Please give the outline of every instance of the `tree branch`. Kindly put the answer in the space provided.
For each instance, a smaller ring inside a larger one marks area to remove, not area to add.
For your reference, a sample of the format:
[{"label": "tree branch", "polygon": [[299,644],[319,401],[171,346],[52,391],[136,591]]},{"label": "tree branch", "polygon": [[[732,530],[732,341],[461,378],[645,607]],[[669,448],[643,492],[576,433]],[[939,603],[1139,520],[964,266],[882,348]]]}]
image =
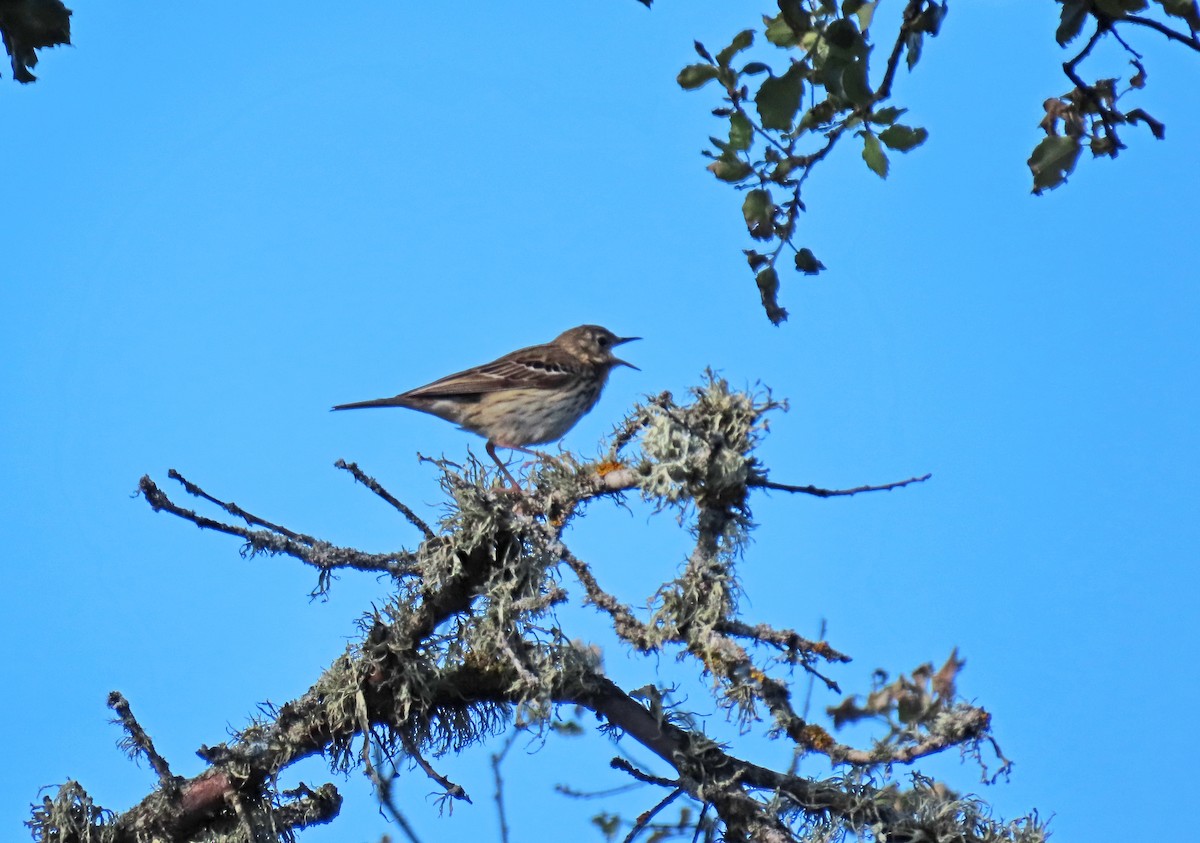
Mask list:
[{"label": "tree branch", "polygon": [[905,480],[879,485],[864,485],[848,489],[827,489],[809,485],[803,486],[784,484],[768,480],[765,476],[751,478],[748,482],[748,486],[795,493],[802,493],[824,498],[842,496],[850,496],[866,492],[887,491],[926,481],[932,477],[931,472],[919,477],[915,476]]},{"label": "tree branch", "polygon": [[248,522],[266,526],[267,530],[251,530],[211,519],[177,505],[146,475],[139,482],[139,491],[155,511],[164,511],[188,521],[203,529],[209,529],[241,538],[245,541],[250,556],[261,552],[289,555],[321,571],[323,586],[327,584],[325,578],[333,569],[346,568],[367,572],[386,573],[397,579],[415,575],[413,554],[406,552],[391,554],[369,554],[350,548],[339,547],[261,520],[230,503],[219,501],[183,479],[173,469],[170,475],[186,483],[185,487],[207,500],[211,501]]},{"label": "tree branch", "polygon": [[414,526],[423,533],[425,539],[432,539],[435,535],[429,526],[421,519],[406,505],[393,496],[374,478],[365,474],[355,462],[347,463],[344,459],[339,459],[334,463],[335,467],[349,472],[361,483],[389,504],[399,512]]},{"label": "tree branch", "polygon": [[1128,23],[1146,27],[1163,35],[1170,40],[1184,45],[1200,53],[1200,38],[1194,31],[1189,35],[1185,35],[1156,20],[1136,15],[1126,15],[1111,21],[1115,23]]}]

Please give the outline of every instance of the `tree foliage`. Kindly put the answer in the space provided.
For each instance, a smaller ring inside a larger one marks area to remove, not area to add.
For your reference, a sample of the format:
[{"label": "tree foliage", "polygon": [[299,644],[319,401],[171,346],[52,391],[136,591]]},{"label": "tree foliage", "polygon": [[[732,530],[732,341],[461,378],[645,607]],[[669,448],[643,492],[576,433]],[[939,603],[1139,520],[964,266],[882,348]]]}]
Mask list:
[{"label": "tree foliage", "polygon": [[[615,757],[611,766],[666,796],[654,796],[638,819],[603,814],[596,822],[611,834],[713,839],[777,841],[833,839],[846,832],[878,840],[1042,841],[1045,829],[1034,815],[1006,823],[992,818],[985,803],[921,774],[913,764],[950,748],[1008,765],[992,737],[990,714],[957,693],[961,661],[955,651],[939,668],[927,663],[894,679],[879,671],[871,689],[846,696],[818,722],[797,710],[795,673],[841,693],[834,671],[850,658],[826,642],[751,621],[741,610],[737,567],[753,528],[751,498],[764,490],[831,495],[895,488],[926,479],[841,491],[778,484],[753,454],[778,403],[767,393],[743,393],[713,375],[682,404],[665,393],[637,406],[616,431],[602,460],[584,465],[569,457],[542,460],[519,495],[495,485],[485,466],[439,463],[447,513],[436,527],[428,525],[353,464],[338,465],[394,506],[422,537],[414,547],[380,555],[338,546],[265,520],[172,473],[186,491],[241,523],[213,518],[183,507],[146,476],[139,489],[151,508],[243,540],[243,553],[288,555],[317,570],[316,595],[334,586],[334,575],[348,570],[388,578],[392,597],[362,616],[361,635],[298,699],[271,706],[227,743],[199,748],[209,768],[189,780],[175,776],[119,692],[109,698],[131,754],[147,760],[159,779],[155,791],[129,810],[116,814],[97,806],[80,783],[69,781],[35,807],[30,826],[39,841],[279,840],[337,816],[342,798],[332,783],[280,791],[276,777],[301,758],[320,753],[335,771],[362,770],[375,782],[386,805],[397,763],[409,761],[436,782],[445,800],[469,800],[469,794],[436,769],[437,758],[518,729],[552,737],[585,730],[577,712],[592,712],[600,735],[637,742],[657,758],[652,771]],[[682,573],[664,581],[641,611],[605,587],[595,570],[568,547],[567,529],[586,507],[633,494],[680,518],[695,539]],[[555,610],[572,599],[594,607],[647,676],[644,686],[623,689],[610,678],[597,644],[567,637]],[[711,736],[719,719],[791,746],[795,758],[823,759],[831,773],[813,778],[761,763]],[[673,703],[658,678],[658,660],[672,655],[707,680],[717,712],[706,717]],[[839,728],[873,723],[872,738],[860,747],[834,737]],[[676,800],[684,804],[678,820],[657,822],[654,817]]]},{"label": "tree foliage", "polygon": [[[681,88],[694,91],[716,81],[724,96],[713,112],[722,129],[703,153],[713,176],[745,193],[741,211],[754,245],[744,251],[768,318],[777,326],[788,317],[778,300],[782,259],[804,274],[814,274],[826,268],[799,239],[800,213],[806,210],[802,189],[816,166],[842,142],[856,144],[867,168],[882,179],[890,174],[890,153],[909,153],[928,138],[927,129],[902,122],[908,109],[890,104],[901,64],[910,72],[917,66],[928,38],[939,35],[949,12],[947,1],[907,0],[895,29],[880,22],[875,1],[856,0],[779,0],[777,13],[763,16],[760,25],[739,32],[715,54],[699,41],[694,45],[702,62],[686,66],[677,76]],[[1125,146],[1121,133],[1127,125],[1145,124],[1156,139],[1164,138],[1164,126],[1140,107],[1118,107],[1120,100],[1145,86],[1147,73],[1143,56],[1124,37],[1125,32],[1156,33],[1200,53],[1200,13],[1195,0],[1056,0],[1063,8],[1055,37],[1064,48],[1085,32],[1090,33],[1082,49],[1061,67],[1074,88],[1044,101],[1043,138],[1028,159],[1035,194],[1059,186],[1074,169],[1085,144],[1094,157],[1115,157]],[[1099,42],[1112,37],[1126,51],[1132,71],[1126,88],[1116,76],[1085,83],[1079,69]],[[760,40],[784,52],[779,62],[745,61],[740,55]],[[887,48],[882,60],[875,56],[879,45]]]}]

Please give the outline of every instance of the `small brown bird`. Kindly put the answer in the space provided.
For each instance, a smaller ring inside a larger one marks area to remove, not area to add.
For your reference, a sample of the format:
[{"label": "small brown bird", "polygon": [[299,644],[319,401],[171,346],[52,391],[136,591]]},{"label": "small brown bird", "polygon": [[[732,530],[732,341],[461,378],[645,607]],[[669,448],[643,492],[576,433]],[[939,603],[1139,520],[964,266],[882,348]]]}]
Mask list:
[{"label": "small brown bird", "polygon": [[405,407],[434,415],[487,438],[486,450],[515,489],[518,485],[494,450],[498,446],[535,455],[524,446],[551,442],[564,436],[597,402],[611,369],[619,365],[638,368],[612,354],[614,347],[640,337],[619,337],[601,326],[583,325],[564,332],[550,342],[514,351],[494,361],[459,372],[393,397],[333,406],[333,410],[379,407]]}]

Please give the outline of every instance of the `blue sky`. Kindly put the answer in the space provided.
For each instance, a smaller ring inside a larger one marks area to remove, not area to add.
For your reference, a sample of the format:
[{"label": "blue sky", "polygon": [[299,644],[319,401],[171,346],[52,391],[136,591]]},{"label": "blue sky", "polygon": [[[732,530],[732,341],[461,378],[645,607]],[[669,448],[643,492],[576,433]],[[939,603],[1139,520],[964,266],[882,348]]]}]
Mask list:
[{"label": "blue sky", "polygon": [[[1190,780],[1187,753],[1162,753],[1184,737],[1158,713],[1200,691],[1185,655],[1200,646],[1195,609],[1200,531],[1195,210],[1200,117],[1183,89],[1198,60],[1139,34],[1150,80],[1138,103],[1168,125],[1165,143],[1130,129],[1119,161],[1083,161],[1067,187],[1035,199],[1026,167],[1044,98],[1064,92],[1054,3],[958,2],[913,76],[901,73],[895,99],[931,137],[880,182],[847,146],[809,180],[801,238],[830,269],[816,279],[784,275],[781,297],[793,317],[779,330],[767,324],[744,264],[739,198],[702,170],[716,92],[682,93],[673,80],[698,39],[718,48],[761,11],[750,4],[610,1],[565,5],[536,1],[468,8],[406,3],[298,17],[294,5],[75,4],[73,47],[45,52],[36,85],[0,84],[8,205],[3,234],[0,533],[10,561],[1,601],[10,759],[0,775],[0,826],[15,832],[41,786],[77,777],[102,805],[123,810],[153,786],[152,774],[121,757],[103,700],[119,688],[180,774],[200,772],[194,750],[244,723],[259,701],[296,697],[355,635],[354,620],[387,591],[371,578],[343,576],[327,602],[308,602],[314,576],[285,559],[242,560],[235,542],[152,512],[131,494],[143,472],[165,484],[169,468],[265,517],[343,544],[381,551],[416,542],[413,530],[331,464],[354,459],[404,501],[436,517],[436,476],[415,454],[461,456],[483,443],[435,419],[401,411],[331,415],[330,404],[392,394],[588,321],[646,339],[627,350],[642,371],[617,370],[601,403],[564,441],[586,455],[639,395],[693,386],[710,365],[740,386],[762,381],[792,404],[761,449],[777,480],[841,487],[934,473],[931,483],[889,494],[828,501],[779,495],[756,497],[757,538],[740,567],[749,616],[813,634],[825,618],[831,643],[856,659],[836,675],[845,689],[866,689],[873,667],[904,671],[958,648],[967,661],[959,690],[994,713],[995,734],[1016,765],[1011,782],[979,791],[1006,817],[1038,808],[1061,840],[1107,837],[1114,806],[1158,803],[1163,782]],[[612,591],[637,604],[677,570],[687,544],[669,515],[594,505],[571,539]],[[514,755],[509,772],[514,839],[529,839],[546,820],[580,839],[600,839],[585,822],[603,804],[571,802],[550,792],[555,782],[598,788],[624,783],[605,766],[612,748],[596,737]],[[486,748],[444,763],[476,800],[441,819],[419,772],[403,778],[399,792],[423,840],[496,833]],[[334,779],[347,797],[343,819],[302,839],[371,841],[388,831],[360,777]],[[651,680],[655,666],[607,649],[608,668],[631,689]],[[952,759],[930,765],[962,790],[980,788],[975,768]],[[1138,821],[1149,839],[1175,831],[1170,814],[1151,811]],[[1124,73],[1124,58],[1106,51],[1088,77]],[[573,635],[600,636],[587,611],[569,615]],[[300,772],[312,784],[331,778],[315,760]],[[659,798],[644,792],[622,804],[635,814]]]}]

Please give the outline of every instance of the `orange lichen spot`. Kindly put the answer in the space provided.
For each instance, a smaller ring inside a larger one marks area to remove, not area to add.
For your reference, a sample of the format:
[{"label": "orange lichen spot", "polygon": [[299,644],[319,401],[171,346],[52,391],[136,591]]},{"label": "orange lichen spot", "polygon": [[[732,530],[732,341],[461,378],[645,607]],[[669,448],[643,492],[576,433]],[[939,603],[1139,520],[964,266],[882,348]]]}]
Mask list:
[{"label": "orange lichen spot", "polygon": [[599,476],[604,477],[611,473],[624,467],[620,461],[607,460],[596,464],[596,471]]},{"label": "orange lichen spot", "polygon": [[833,655],[833,650],[827,642],[823,641],[813,642],[811,650],[815,654],[824,658],[829,658]]},{"label": "orange lichen spot", "polygon": [[812,724],[804,726],[801,732],[801,739],[805,744],[814,749],[823,752],[827,751],[834,746],[834,740],[824,729],[819,726]]}]

